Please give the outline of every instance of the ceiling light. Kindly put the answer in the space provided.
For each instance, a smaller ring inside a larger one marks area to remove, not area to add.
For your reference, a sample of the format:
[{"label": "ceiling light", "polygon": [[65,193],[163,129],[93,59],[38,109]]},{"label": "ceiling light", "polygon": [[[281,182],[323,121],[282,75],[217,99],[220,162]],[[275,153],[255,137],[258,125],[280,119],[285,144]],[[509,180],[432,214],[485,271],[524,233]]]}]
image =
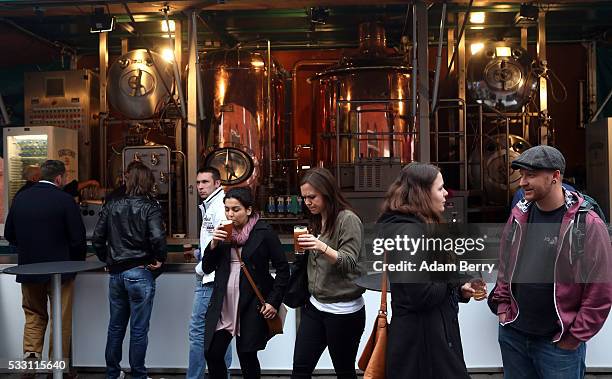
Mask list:
[{"label": "ceiling light", "polygon": [[260,60],[253,60],[251,63],[252,66],[257,68],[262,67],[265,65],[264,61]]},{"label": "ceiling light", "polygon": [[506,46],[499,46],[495,48],[497,58],[498,57],[509,57],[512,55],[511,52],[511,48]]},{"label": "ceiling light", "polygon": [[473,30],[483,30],[486,28],[483,26],[470,26],[470,29]]},{"label": "ceiling light", "polygon": [[162,58],[168,62],[173,62],[174,60],[174,53],[172,49],[170,48],[163,48],[161,52]]},{"label": "ceiling light", "polygon": [[485,12],[472,12],[469,17],[470,23],[475,24],[483,24],[485,21]]},{"label": "ceiling light", "polygon": [[470,48],[471,54],[474,55],[483,50],[484,48],[484,43],[481,42],[471,43]]},{"label": "ceiling light", "polygon": [[173,20],[168,20],[168,22],[165,21],[167,20],[163,20],[162,22],[161,20],[161,31],[167,33],[168,31],[173,32],[175,31],[175,21]]}]

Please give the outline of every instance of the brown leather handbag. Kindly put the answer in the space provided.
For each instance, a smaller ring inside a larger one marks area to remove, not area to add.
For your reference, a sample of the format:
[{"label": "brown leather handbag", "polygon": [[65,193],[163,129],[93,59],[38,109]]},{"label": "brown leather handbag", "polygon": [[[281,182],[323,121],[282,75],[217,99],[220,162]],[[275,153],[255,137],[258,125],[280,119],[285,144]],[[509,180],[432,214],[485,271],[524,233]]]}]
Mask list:
[{"label": "brown leather handbag", "polygon": [[[387,314],[387,278],[386,271],[383,271],[381,289],[381,301],[380,306],[373,330],[359,359],[358,366],[364,373],[363,378],[370,379],[382,379],[386,378],[386,355],[388,327]],[[386,263],[386,255],[385,260]]]},{"label": "brown leather handbag", "polygon": [[[286,307],[282,303],[278,310],[276,315],[271,319],[265,318],[268,328],[269,339],[278,334],[283,334],[283,329],[287,311]],[[265,305],[265,300],[262,295],[249,272],[246,266],[242,260],[240,254],[237,254],[240,264],[242,270],[250,284],[258,299],[262,307]]]}]

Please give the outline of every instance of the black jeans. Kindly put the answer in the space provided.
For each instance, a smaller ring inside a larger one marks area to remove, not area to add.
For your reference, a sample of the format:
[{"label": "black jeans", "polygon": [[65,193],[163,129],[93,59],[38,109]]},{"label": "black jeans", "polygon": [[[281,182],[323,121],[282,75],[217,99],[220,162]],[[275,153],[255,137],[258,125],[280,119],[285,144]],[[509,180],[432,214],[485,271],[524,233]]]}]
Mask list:
[{"label": "black jeans", "polygon": [[356,378],[355,364],[359,343],[364,330],[365,322],[365,306],[355,313],[347,314],[335,314],[319,311],[308,301],[302,309],[301,320],[297,334],[294,352],[292,378],[310,378],[323,351],[328,347],[337,378]]},{"label": "black jeans", "polygon": [[[205,352],[205,356],[209,372],[208,379],[228,379],[227,369],[225,362],[225,355],[233,337],[227,330],[220,330],[215,332],[209,349]],[[242,377],[246,379],[259,379],[261,375],[261,370],[257,355],[257,351],[251,352],[242,352],[238,346],[237,351],[241,367]]]}]

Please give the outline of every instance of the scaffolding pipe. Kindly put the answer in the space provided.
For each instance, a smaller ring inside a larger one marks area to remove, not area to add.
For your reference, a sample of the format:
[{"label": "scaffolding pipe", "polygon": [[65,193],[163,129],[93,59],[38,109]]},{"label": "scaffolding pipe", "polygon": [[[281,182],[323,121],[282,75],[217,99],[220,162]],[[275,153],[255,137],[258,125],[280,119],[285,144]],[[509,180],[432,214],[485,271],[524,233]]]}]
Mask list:
[{"label": "scaffolding pipe", "polygon": [[469,18],[469,16],[473,2],[473,0],[470,0],[466,12],[457,40],[457,45],[456,45],[448,67],[447,76],[446,74],[447,79],[450,74],[459,46],[459,44],[463,36],[465,28]]},{"label": "scaffolding pipe", "polygon": [[[182,119],[186,119],[187,115],[186,114],[186,109],[184,97],[182,89],[181,78],[174,49],[172,49],[173,61],[173,68],[176,84],[180,102],[180,107],[181,111]],[[163,10],[165,20],[168,31],[168,36],[172,41],[172,36],[170,28],[168,14],[168,10],[166,6]]]},{"label": "scaffolding pipe", "polygon": [[204,93],[202,81],[202,76],[199,68],[200,66],[199,57],[196,51],[196,63],[197,61],[196,68],[197,66],[196,73],[196,83],[197,97],[197,101],[199,116],[199,120],[202,121],[205,119],[205,113],[203,99]]},{"label": "scaffolding pipe", "polygon": [[416,4],[413,4],[413,37],[412,35],[413,42],[413,46],[412,51],[413,55],[412,66],[412,108],[413,124],[413,128],[416,128],[417,122],[416,123],[417,117],[417,46],[417,15]]},{"label": "scaffolding pipe", "polygon": [[439,42],[438,44],[437,55],[435,73],[435,78],[433,91],[432,102],[432,112],[434,112],[436,108],[437,104],[439,86],[440,72],[442,53],[443,35],[445,27],[446,12],[447,4],[443,2],[442,13],[440,22],[439,37]]}]

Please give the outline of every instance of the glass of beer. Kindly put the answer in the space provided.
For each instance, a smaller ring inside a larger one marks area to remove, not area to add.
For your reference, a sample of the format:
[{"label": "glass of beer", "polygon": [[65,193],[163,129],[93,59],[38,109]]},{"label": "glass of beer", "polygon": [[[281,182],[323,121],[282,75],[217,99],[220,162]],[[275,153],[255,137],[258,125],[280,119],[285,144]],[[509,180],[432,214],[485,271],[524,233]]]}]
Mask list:
[{"label": "glass of beer", "polygon": [[293,236],[294,242],[294,250],[295,254],[304,254],[305,250],[304,248],[300,247],[298,240],[298,236],[309,233],[308,232],[308,228],[306,226],[300,225],[295,225],[294,228]]},{"label": "glass of beer", "polygon": [[476,291],[473,296],[476,301],[480,301],[485,299],[487,297],[486,284],[482,278],[475,278],[470,280],[471,287]]},{"label": "glass of beer", "polygon": [[186,263],[190,263],[194,257],[192,246],[192,244],[183,244],[183,253],[184,259]]},{"label": "glass of beer", "polygon": [[225,241],[230,242],[231,242],[232,239],[233,223],[231,220],[224,220],[220,222],[221,229],[227,232],[227,235]]}]

